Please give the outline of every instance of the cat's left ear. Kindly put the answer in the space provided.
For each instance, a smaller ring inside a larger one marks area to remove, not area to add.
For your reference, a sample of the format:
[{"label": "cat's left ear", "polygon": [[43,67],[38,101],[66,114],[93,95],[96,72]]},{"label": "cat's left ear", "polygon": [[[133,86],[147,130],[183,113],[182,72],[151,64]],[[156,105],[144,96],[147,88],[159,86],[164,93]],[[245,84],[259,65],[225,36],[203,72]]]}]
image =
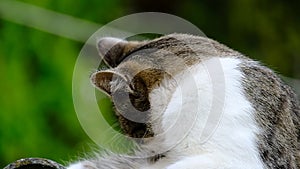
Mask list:
[{"label": "cat's left ear", "polygon": [[93,73],[90,78],[92,84],[97,88],[102,91],[109,96],[111,96],[112,91],[111,90],[111,82],[116,80],[123,81],[121,80],[125,81],[124,77],[119,74],[112,71],[107,70],[105,71],[101,71]]},{"label": "cat's left ear", "polygon": [[106,37],[98,40],[97,45],[97,47],[99,54],[107,65],[111,67],[115,67],[123,61],[126,57],[128,53],[129,53],[143,44],[142,42],[132,41],[127,41],[122,39],[110,37]]}]

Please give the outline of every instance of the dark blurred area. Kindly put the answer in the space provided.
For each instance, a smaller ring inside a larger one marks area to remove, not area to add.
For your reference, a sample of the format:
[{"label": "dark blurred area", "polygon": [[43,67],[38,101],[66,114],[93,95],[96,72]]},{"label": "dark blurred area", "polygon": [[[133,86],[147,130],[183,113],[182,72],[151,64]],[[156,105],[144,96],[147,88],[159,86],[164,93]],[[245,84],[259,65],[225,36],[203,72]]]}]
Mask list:
[{"label": "dark blurred area", "polygon": [[[89,152],[92,143],[81,128],[74,111],[72,99],[72,74],[75,62],[83,43],[75,41],[51,34],[7,20],[2,19],[0,9],[0,92],[0,168],[7,164],[20,158],[29,157],[40,157],[49,158],[61,162],[68,161],[82,155],[81,152]],[[124,1],[118,0],[103,0],[75,1],[69,0],[59,1],[43,0],[45,1],[25,0],[23,2],[97,23],[103,25],[118,18],[132,13],[149,11],[170,13],[183,18],[198,26],[207,36],[227,45],[232,48],[237,50],[254,59],[262,62],[284,76],[300,80],[300,9],[299,11],[300,1],[292,0],[287,1],[281,0],[227,0],[191,0],[179,1],[155,0],[151,1],[129,0]],[[55,28],[56,23],[48,23]],[[14,6],[10,6],[11,10],[14,10]]]}]

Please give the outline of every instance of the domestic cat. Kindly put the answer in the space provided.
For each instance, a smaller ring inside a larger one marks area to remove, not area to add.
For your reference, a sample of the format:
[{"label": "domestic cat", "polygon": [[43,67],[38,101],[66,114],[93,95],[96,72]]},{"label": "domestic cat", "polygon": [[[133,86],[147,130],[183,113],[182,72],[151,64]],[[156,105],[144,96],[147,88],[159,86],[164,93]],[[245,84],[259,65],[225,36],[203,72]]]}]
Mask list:
[{"label": "domestic cat", "polygon": [[109,153],[101,154],[93,158],[84,160],[71,164],[67,169],[212,169],[300,169],[299,125],[300,121],[300,110],[297,98],[293,91],[279,79],[273,71],[257,62],[209,38],[184,34],[169,34],[153,40],[145,41],[130,41],[114,38],[102,38],[97,43],[99,53],[103,60],[111,68],[97,71],[91,75],[91,82],[98,89],[109,95],[114,103],[115,111],[124,134],[137,140],[137,150],[133,153],[128,155]]}]

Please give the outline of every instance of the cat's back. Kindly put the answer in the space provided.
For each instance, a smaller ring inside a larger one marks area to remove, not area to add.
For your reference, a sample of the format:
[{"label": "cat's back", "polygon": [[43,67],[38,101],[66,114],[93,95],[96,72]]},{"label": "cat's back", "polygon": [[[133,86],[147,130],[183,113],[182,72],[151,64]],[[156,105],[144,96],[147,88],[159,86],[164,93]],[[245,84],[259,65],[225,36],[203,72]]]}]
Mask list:
[{"label": "cat's back", "polygon": [[277,168],[292,169],[300,168],[300,148],[299,144],[300,128],[300,112],[299,103],[296,95],[291,88],[282,81],[273,71],[266,67],[261,65],[258,62],[247,60],[240,64],[240,69],[244,75],[243,81],[244,93],[254,108],[255,112],[255,119],[261,130],[258,136],[258,146],[261,158],[265,164],[267,168]]}]

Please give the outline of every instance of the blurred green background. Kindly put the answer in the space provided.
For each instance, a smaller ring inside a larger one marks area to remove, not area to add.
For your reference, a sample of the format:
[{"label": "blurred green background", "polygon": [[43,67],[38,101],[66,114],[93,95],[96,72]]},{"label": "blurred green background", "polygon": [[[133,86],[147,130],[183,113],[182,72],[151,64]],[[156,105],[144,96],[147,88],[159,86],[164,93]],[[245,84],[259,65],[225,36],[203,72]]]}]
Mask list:
[{"label": "blurred green background", "polygon": [[[16,23],[7,19],[2,19],[3,14],[0,9],[0,125],[0,168],[11,162],[23,157],[45,157],[63,163],[82,155],[83,152],[90,152],[93,143],[82,130],[73,107],[72,98],[72,73],[75,62],[83,43],[55,35]],[[217,40],[255,59],[263,62],[282,75],[296,79],[300,79],[300,9],[299,11],[300,1],[296,0],[285,1],[281,0],[196,0],[174,1],[160,0],[145,1],[135,0],[80,0],[76,1],[70,0],[59,1],[55,0],[24,0],[24,2],[44,8],[76,17],[103,25],[113,20],[128,14],[138,12],[153,11],[170,13],[186,19],[199,27],[207,36]],[[21,12],[12,5],[7,8],[13,12]],[[55,23],[47,23],[51,27],[62,26]],[[297,85],[297,80],[293,81],[292,85]],[[30,16],[30,11],[25,11]]]}]

